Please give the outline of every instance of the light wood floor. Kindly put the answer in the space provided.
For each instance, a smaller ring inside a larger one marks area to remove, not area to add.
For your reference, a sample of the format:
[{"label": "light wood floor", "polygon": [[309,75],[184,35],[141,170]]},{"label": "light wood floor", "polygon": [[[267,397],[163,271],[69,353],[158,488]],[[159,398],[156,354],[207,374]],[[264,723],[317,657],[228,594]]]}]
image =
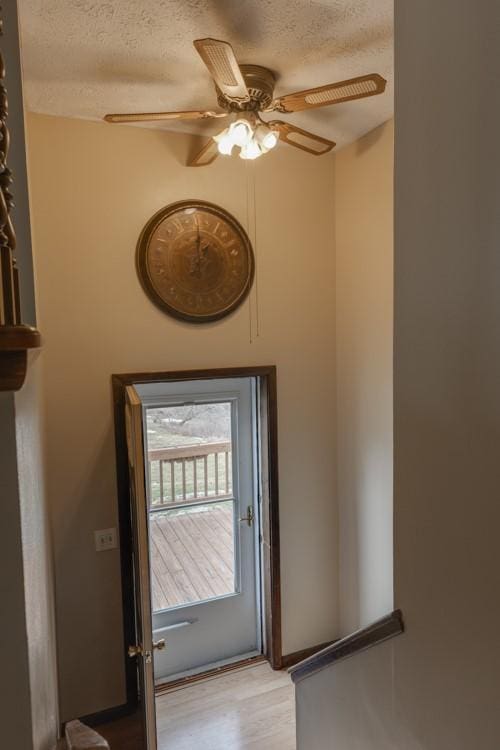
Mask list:
[{"label": "light wood floor", "polygon": [[238,671],[234,671],[210,680],[205,680],[157,697],[158,750],[295,750],[295,718],[294,689],[287,672],[274,672],[266,663]]},{"label": "light wood floor", "polygon": [[153,610],[157,611],[170,607],[225,595],[234,592],[233,516],[231,503],[215,505],[180,515],[151,513],[150,525]]}]

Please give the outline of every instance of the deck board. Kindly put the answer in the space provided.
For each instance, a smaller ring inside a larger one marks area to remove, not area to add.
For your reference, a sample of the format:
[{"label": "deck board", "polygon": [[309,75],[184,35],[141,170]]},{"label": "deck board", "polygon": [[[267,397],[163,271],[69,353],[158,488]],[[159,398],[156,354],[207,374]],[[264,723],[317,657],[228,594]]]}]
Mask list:
[{"label": "deck board", "polygon": [[228,503],[221,506],[212,506],[189,513],[175,515],[155,513],[151,515],[150,526],[152,604],[155,611],[231,593],[234,589],[233,523],[232,506]]}]

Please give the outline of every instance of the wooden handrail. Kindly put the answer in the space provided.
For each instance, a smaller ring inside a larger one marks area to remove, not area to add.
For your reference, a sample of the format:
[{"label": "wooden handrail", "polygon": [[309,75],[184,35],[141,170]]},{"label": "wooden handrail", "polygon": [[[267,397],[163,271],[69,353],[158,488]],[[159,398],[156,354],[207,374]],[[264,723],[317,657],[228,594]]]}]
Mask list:
[{"label": "wooden handrail", "polygon": [[[193,444],[169,448],[155,449],[148,451],[148,464],[151,479],[153,465],[158,464],[159,500],[157,497],[150,505],[150,511],[157,511],[191,499],[194,503],[208,500],[227,498],[231,496],[231,485],[229,477],[230,461],[229,457],[232,450],[232,445],[230,441],[220,441],[218,442]],[[214,476],[213,490],[209,488],[209,467],[208,460],[209,456],[213,456],[213,464]],[[181,474],[181,492],[177,491],[176,473],[175,464],[180,464]],[[223,480],[223,488],[221,488],[221,477],[219,463],[219,455],[224,455]],[[192,486],[192,492],[188,492],[188,481]],[[204,488],[200,492],[199,483],[200,479]],[[198,460],[202,460],[202,465],[198,471]],[[192,477],[187,477],[189,469]],[[167,467],[167,476],[165,476],[165,467]]]},{"label": "wooden handrail", "polygon": [[202,457],[216,453],[223,453],[231,451],[231,442],[206,443],[194,444],[171,448],[153,449],[148,451],[148,461],[165,460],[167,461],[185,458],[190,458],[190,459]]},{"label": "wooden handrail", "polygon": [[404,624],[401,610],[398,609],[368,626],[338,641],[312,656],[306,659],[289,669],[292,681],[296,683],[305,678],[324,669],[339,661],[387,640],[404,632]]}]

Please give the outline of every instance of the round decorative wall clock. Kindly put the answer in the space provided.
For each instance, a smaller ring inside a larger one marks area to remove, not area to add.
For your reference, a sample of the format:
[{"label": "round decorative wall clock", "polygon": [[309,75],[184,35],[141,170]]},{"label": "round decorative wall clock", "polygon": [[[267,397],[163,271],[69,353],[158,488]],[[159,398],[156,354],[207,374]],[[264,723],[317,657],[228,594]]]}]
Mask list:
[{"label": "round decorative wall clock", "polygon": [[235,218],[222,208],[208,202],[190,200],[174,203],[162,209],[149,220],[139,238],[136,257],[138,274],[145,292],[158,307],[169,314],[185,321],[202,323],[217,320],[229,314],[243,302],[251,287],[254,273],[254,258],[251,244],[245,231]]}]

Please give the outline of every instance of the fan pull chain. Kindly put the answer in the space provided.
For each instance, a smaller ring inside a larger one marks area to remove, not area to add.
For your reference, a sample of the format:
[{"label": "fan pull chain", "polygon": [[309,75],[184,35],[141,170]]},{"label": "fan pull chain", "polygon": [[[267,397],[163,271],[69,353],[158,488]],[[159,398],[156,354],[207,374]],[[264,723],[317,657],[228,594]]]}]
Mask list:
[{"label": "fan pull chain", "polygon": [[[259,271],[257,233],[257,199],[256,188],[255,167],[254,162],[245,161],[247,195],[246,196],[246,208],[247,210],[246,223],[247,232],[254,250],[255,264],[254,287],[250,292],[249,297],[249,311],[250,343],[253,343],[256,338],[260,336],[260,310],[258,288]],[[253,303],[252,299],[252,295],[256,295]],[[254,301],[255,303],[255,315],[254,312]]]},{"label": "fan pull chain", "polygon": [[260,337],[260,315],[259,292],[259,274],[260,268],[258,260],[257,222],[257,198],[256,187],[255,162],[252,162],[251,167],[252,171],[253,193],[253,216],[254,220],[253,243],[255,251],[255,293],[256,315],[256,337]]},{"label": "fan pull chain", "polygon": [[[249,165],[247,160],[245,163],[246,199],[246,227],[248,235],[250,235],[250,209],[249,204],[250,200],[249,181],[249,173],[248,169]],[[248,297],[249,322],[249,343],[253,345],[253,327],[252,325],[253,321],[252,290],[250,290]]]}]

